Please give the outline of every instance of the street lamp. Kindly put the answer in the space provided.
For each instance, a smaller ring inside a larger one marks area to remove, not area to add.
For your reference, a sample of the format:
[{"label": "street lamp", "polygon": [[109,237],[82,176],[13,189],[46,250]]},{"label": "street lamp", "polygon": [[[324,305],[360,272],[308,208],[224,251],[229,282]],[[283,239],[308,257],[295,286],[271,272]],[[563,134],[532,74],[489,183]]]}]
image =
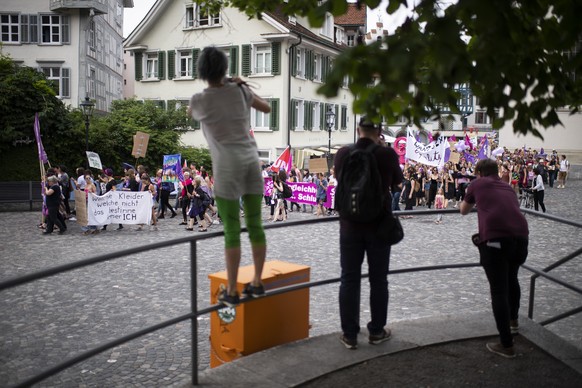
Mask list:
[{"label": "street lamp", "polygon": [[90,99],[87,95],[86,95],[85,100],[80,103],[85,121],[86,137],[86,151],[89,151],[89,134],[90,118],[92,117],[94,110],[95,105]]},{"label": "street lamp", "polygon": [[328,166],[328,171],[329,171],[331,163],[331,133],[333,126],[334,128],[335,120],[335,115],[331,107],[329,107],[326,113],[325,112],[327,131],[328,129],[328,158],[327,162]]},{"label": "street lamp", "polygon": [[[86,96],[84,101],[81,102],[81,108],[83,111],[83,116],[85,119],[85,151],[89,151],[89,126],[90,122],[89,121],[93,115],[93,109],[95,108],[95,104],[89,99],[89,96]],[[89,168],[89,160],[87,160],[87,168]]]}]

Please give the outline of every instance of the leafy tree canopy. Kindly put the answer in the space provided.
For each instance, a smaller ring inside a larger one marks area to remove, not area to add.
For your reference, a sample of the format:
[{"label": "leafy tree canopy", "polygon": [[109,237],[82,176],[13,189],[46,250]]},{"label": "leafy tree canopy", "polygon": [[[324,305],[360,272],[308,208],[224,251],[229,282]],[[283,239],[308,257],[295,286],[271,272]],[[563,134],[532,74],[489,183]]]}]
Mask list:
[{"label": "leafy tree canopy", "polygon": [[[582,13],[582,2],[571,0],[459,0],[451,5],[439,0],[418,0],[412,13],[393,35],[384,36],[382,41],[347,49],[335,60],[333,72],[319,92],[328,97],[336,96],[345,75],[349,75],[351,80],[350,89],[355,98],[354,109],[356,113],[365,113],[377,121],[382,116],[392,123],[402,116],[419,126],[424,118],[439,118],[443,106],[447,106],[455,113],[460,113],[456,105],[459,96],[456,85],[467,84],[491,117],[497,117],[492,124],[498,129],[505,121],[513,120],[514,132],[542,136],[537,127],[548,127],[560,124],[557,109],[566,109],[577,112],[582,100],[582,50],[572,50],[582,37],[582,24],[578,18]],[[280,9],[286,14],[306,16],[313,27],[321,26],[327,11],[336,16],[346,13],[348,5],[346,0],[330,0],[322,2],[315,0],[193,0],[215,9],[227,6],[236,7],[251,17],[261,17],[262,12]],[[414,0],[390,0],[386,8],[388,15]],[[374,9],[379,7],[381,0],[360,0],[356,4]]]},{"label": "leafy tree canopy", "polygon": [[20,141],[29,142],[34,141],[34,115],[38,112],[43,128],[43,142],[50,142],[49,138],[70,125],[67,116],[67,108],[56,96],[51,83],[46,79],[45,75],[32,68],[18,65],[8,56],[0,53],[0,112],[0,152],[5,151]]},{"label": "leafy tree canopy", "polygon": [[112,103],[111,113],[101,117],[95,117],[92,121],[89,141],[91,150],[98,153],[104,165],[113,168],[115,172],[119,173],[123,162],[134,164],[136,160],[131,154],[133,146],[133,137],[138,131],[148,133],[150,137],[145,158],[139,158],[136,164],[142,164],[150,168],[151,172],[162,165],[163,155],[181,153],[183,148],[180,142],[180,135],[190,126],[184,108],[177,110],[167,110],[159,108],[153,101],[144,102],[133,99],[128,100],[117,100]]}]

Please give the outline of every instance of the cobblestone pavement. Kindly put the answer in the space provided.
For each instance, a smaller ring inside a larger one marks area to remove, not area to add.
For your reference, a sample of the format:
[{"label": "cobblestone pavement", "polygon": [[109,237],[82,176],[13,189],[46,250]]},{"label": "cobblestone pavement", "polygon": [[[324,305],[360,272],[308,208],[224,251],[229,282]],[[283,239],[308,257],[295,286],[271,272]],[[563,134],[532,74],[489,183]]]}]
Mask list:
[{"label": "cobblestone pavement", "polygon": [[[189,311],[190,262],[188,244],[181,244],[69,272],[0,292],[0,386],[8,386],[92,347]],[[81,236],[79,226],[69,221],[69,231],[64,235],[43,236],[38,228],[39,212],[0,212],[0,279],[6,279],[103,253],[198,233],[185,231],[178,218],[161,220],[159,231],[137,231],[134,225],[119,231],[113,229],[94,236]],[[183,322],[105,352],[43,382],[41,386],[74,387],[78,386],[153,387],[185,381],[191,374],[190,323]],[[389,322],[454,313],[491,311],[486,278],[480,268],[401,274],[390,277]],[[469,238],[477,229],[477,215],[446,214],[441,225],[434,225],[435,214],[403,220],[406,238],[392,250],[391,269],[454,263],[473,263],[478,261],[478,255]],[[311,281],[339,277],[338,222],[329,222],[268,230],[268,258],[311,266]],[[545,267],[579,248],[582,240],[582,229],[528,215],[531,233],[528,263],[537,268]],[[339,331],[338,284],[310,289],[310,337]],[[582,298],[573,292],[543,280],[537,280],[534,319],[540,321],[579,306]],[[224,270],[223,243],[221,236],[198,243],[198,259],[199,308],[209,306],[209,274]],[[582,213],[579,208],[582,181],[570,181],[566,190],[546,189],[547,213],[582,222]],[[546,327],[582,348],[582,313]],[[209,367],[209,315],[199,317],[200,371]],[[582,261],[578,258],[551,272],[581,287]],[[522,269],[522,313],[527,314],[530,274]],[[361,325],[369,319],[367,285],[363,281]],[[251,264],[247,236],[243,240],[243,265]],[[312,214],[294,212],[289,214],[289,221],[312,218]],[[209,230],[222,230],[218,224]]]}]

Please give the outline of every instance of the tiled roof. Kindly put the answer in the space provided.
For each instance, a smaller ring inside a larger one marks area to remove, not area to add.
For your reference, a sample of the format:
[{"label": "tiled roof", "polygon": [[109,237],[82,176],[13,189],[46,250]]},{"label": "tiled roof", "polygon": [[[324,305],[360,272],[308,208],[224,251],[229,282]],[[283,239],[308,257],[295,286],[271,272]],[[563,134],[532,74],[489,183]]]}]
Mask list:
[{"label": "tiled roof", "polygon": [[366,6],[361,6],[361,9],[358,9],[357,5],[353,3],[348,4],[348,8],[347,12],[343,15],[335,17],[334,20],[335,24],[344,26],[349,25],[358,25],[365,26],[367,18],[367,10]]}]

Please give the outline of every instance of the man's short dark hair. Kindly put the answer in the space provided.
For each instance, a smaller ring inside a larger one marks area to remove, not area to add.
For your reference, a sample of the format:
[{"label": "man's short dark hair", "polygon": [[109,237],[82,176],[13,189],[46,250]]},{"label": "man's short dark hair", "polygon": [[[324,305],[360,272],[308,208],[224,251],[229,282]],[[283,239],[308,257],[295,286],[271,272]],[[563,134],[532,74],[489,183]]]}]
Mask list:
[{"label": "man's short dark hair", "polygon": [[496,161],[489,159],[482,159],[476,164],[475,171],[476,173],[480,174],[481,177],[485,177],[495,175],[499,174],[498,173],[498,166],[496,162]]},{"label": "man's short dark hair", "polygon": [[359,123],[359,128],[365,132],[370,133],[378,133],[379,129],[379,127],[371,121],[365,116],[362,116]]}]

